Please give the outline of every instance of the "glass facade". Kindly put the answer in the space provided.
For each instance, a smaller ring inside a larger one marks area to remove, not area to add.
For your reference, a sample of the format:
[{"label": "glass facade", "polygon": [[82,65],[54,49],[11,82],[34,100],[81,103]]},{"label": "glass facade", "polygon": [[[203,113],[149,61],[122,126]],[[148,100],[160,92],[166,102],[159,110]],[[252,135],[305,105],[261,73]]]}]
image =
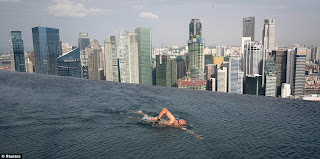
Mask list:
[{"label": "glass facade", "polygon": [[192,19],[189,25],[189,40],[192,40],[193,38],[198,36],[198,38],[201,38],[202,36],[202,25],[199,19]]},{"label": "glass facade", "polygon": [[165,56],[157,55],[156,58],[156,85],[169,87],[174,86],[177,82],[177,66],[176,59],[173,59],[169,56]]},{"label": "glass facade", "polygon": [[134,30],[137,35],[138,44],[139,70],[139,83],[141,84],[145,84],[152,85],[152,32],[151,28],[138,28]]},{"label": "glass facade", "polygon": [[32,29],[33,43],[35,58],[36,73],[56,75],[57,73],[57,58],[61,52],[60,44],[59,29],[50,28],[44,27],[34,27]]},{"label": "glass facade", "polygon": [[24,52],[24,48],[22,36],[21,31],[11,31],[11,41],[10,45],[12,61],[11,60],[12,68],[14,71],[25,72],[25,63]]},{"label": "glass facade", "polygon": [[228,90],[229,88],[228,92],[231,93],[243,94],[243,72],[240,71],[240,67],[241,57],[238,55],[230,55],[229,58],[229,74],[228,79],[229,77],[228,85],[229,83]]},{"label": "glass facade", "polygon": [[57,60],[57,65],[58,75],[61,76],[68,76],[81,78],[81,67],[80,54],[80,50],[81,49],[77,48],[73,50],[64,55],[59,57]]}]

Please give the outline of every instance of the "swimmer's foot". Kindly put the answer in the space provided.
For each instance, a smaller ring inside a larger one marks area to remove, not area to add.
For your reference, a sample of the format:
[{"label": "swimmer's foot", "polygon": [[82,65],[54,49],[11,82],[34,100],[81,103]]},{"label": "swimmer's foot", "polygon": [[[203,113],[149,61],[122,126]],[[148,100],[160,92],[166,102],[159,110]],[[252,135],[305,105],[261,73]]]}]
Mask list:
[{"label": "swimmer's foot", "polygon": [[136,113],[143,115],[145,114],[140,110]]}]

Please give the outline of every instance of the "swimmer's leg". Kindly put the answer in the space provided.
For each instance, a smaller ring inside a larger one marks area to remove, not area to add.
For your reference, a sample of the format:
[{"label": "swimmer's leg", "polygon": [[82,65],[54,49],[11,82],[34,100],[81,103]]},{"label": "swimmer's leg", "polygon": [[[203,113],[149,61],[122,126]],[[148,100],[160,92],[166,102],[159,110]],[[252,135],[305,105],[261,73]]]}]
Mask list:
[{"label": "swimmer's leg", "polygon": [[[148,115],[144,113],[140,110],[136,113],[143,115],[144,116],[145,116],[149,117]],[[150,121],[151,120],[153,121],[157,121],[159,119],[155,117],[150,117]]]}]

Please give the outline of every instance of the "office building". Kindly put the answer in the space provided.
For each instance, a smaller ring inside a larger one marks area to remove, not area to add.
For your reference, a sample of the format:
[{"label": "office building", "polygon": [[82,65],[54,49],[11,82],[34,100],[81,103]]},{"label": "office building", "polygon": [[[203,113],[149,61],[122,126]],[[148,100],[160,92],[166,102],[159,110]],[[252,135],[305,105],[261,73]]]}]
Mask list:
[{"label": "office building", "polygon": [[221,69],[217,70],[217,78],[216,76],[217,83],[216,81],[217,85],[216,84],[217,88],[217,91],[220,92],[227,92],[227,86],[228,82],[227,84],[228,79],[227,81],[228,77],[227,79],[228,75],[227,77],[228,73],[228,69],[227,67],[223,67],[222,71]]},{"label": "office building", "polygon": [[229,54],[229,63],[228,80],[228,92],[231,93],[243,94],[243,78],[244,74],[243,73],[240,69],[241,58],[240,56],[235,54],[231,54],[230,56]]},{"label": "office building", "polygon": [[275,51],[276,50],[272,51],[272,54],[276,56],[276,61],[277,71],[276,69],[277,75],[277,80],[276,78],[277,84],[276,83],[277,90],[277,96],[279,96],[281,95],[281,91],[282,83],[286,83],[286,79],[287,61],[288,51],[286,50],[279,50]]},{"label": "office building", "polygon": [[213,56],[210,54],[206,55],[204,55],[205,61],[204,67],[205,66],[209,64],[213,64]]},{"label": "office building", "polygon": [[255,74],[262,74],[262,63],[263,51],[263,47],[259,42],[255,42],[251,41],[252,42],[247,42],[244,46],[244,76],[251,76]]},{"label": "office building", "polygon": [[190,70],[190,76],[193,78],[200,79],[198,80],[203,80],[204,72],[204,48],[205,42],[204,44],[204,39],[198,38],[194,38],[188,46],[189,52],[188,57],[189,55],[189,63],[188,67]]},{"label": "office building", "polygon": [[286,83],[289,84],[290,84],[291,92],[292,95],[293,86],[293,82],[294,68],[294,61],[296,54],[296,50],[294,49],[288,49],[287,52],[287,60],[286,75]]},{"label": "office building", "polygon": [[296,48],[296,55],[294,60],[293,85],[293,91],[292,95],[296,97],[298,97],[304,94],[305,76],[306,57],[306,53],[307,49],[305,48]]},{"label": "office building", "polygon": [[156,85],[163,86],[171,87],[177,84],[177,74],[176,59],[172,58],[168,55],[156,55]]},{"label": "office building", "polygon": [[244,94],[260,95],[264,95],[264,91],[262,85],[262,76],[258,74],[253,74],[255,75],[251,75],[244,77],[246,78],[245,81],[245,85]]},{"label": "office building", "polygon": [[23,40],[22,36],[21,31],[10,31],[11,35],[10,45],[11,61],[12,71],[26,72],[25,64],[24,49]]},{"label": "office building", "polygon": [[189,40],[193,40],[194,37],[201,38],[202,36],[202,25],[199,19],[192,19],[189,25]]},{"label": "office building", "polygon": [[87,67],[88,65],[88,75],[89,79],[100,80],[102,80],[103,77],[100,76],[100,72],[99,69],[103,68],[103,63],[102,65],[101,59],[103,59],[102,48],[98,41],[95,38],[90,44],[90,46],[89,47],[85,47],[85,52],[88,56]]},{"label": "office building", "polygon": [[34,50],[35,62],[36,70],[35,68],[36,73],[45,74],[56,75],[57,73],[57,60],[58,56],[62,54],[60,39],[59,34],[59,29],[50,28],[46,27],[34,27],[33,29],[32,27],[33,46]]},{"label": "office building", "polygon": [[118,75],[119,77],[118,64],[117,51],[116,40],[115,36],[111,36],[104,40],[104,51],[105,67],[104,74],[106,78],[107,82],[108,81],[120,82],[119,81]]},{"label": "office building", "polygon": [[81,78],[89,79],[88,68],[88,53],[85,52],[85,48],[90,48],[90,41],[88,35],[88,33],[79,33],[78,42],[78,47],[80,50],[81,69]]},{"label": "office building", "polygon": [[139,68],[138,72],[139,74],[138,76],[140,85],[141,84],[145,84],[152,85],[152,32],[151,28],[138,28],[134,30],[137,35],[138,49],[138,56]]},{"label": "office building", "polygon": [[251,40],[254,41],[255,31],[255,17],[245,17],[247,18],[243,18],[243,36],[241,37],[251,37]]},{"label": "office building", "polygon": [[[122,28],[121,29],[120,36],[120,40],[118,49],[119,57],[120,77],[120,81],[126,83],[134,83],[138,84],[139,82],[139,68],[138,53],[138,49],[137,34],[135,33],[130,33]],[[151,77],[152,79],[152,75],[151,73]]]},{"label": "office building", "polygon": [[85,50],[85,48],[90,46],[90,41],[88,35],[88,33],[79,33],[78,42],[78,46],[80,49],[81,50]]},{"label": "office building", "polygon": [[185,56],[178,56],[176,57],[177,67],[177,79],[182,79],[185,75],[186,77],[186,67],[185,60]]},{"label": "office building", "polygon": [[78,48],[75,49],[57,58],[57,67],[58,75],[61,76],[68,76],[81,78],[81,66],[80,53],[80,49]]},{"label": "office building", "polygon": [[263,35],[262,39],[262,43],[264,47],[264,49],[266,53],[276,49],[275,34],[275,20],[273,19],[265,19],[264,22]]}]

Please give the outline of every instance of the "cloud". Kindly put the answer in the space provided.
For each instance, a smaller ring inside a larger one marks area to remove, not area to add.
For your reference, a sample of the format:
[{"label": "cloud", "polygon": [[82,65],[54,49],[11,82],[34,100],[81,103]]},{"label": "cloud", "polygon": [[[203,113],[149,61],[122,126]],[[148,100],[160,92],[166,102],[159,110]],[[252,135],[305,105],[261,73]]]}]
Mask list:
[{"label": "cloud", "polygon": [[0,0],[0,2],[12,2],[13,3],[20,2],[20,0]]},{"label": "cloud", "polygon": [[159,17],[159,16],[154,14],[150,12],[141,12],[139,15],[139,17],[146,19],[158,19]]},{"label": "cloud", "polygon": [[88,15],[95,15],[102,12],[102,9],[96,8],[87,8],[81,3],[77,3],[72,0],[51,0],[55,3],[54,4],[48,7],[48,10],[49,14],[56,16],[60,16],[79,17],[84,17]]}]

